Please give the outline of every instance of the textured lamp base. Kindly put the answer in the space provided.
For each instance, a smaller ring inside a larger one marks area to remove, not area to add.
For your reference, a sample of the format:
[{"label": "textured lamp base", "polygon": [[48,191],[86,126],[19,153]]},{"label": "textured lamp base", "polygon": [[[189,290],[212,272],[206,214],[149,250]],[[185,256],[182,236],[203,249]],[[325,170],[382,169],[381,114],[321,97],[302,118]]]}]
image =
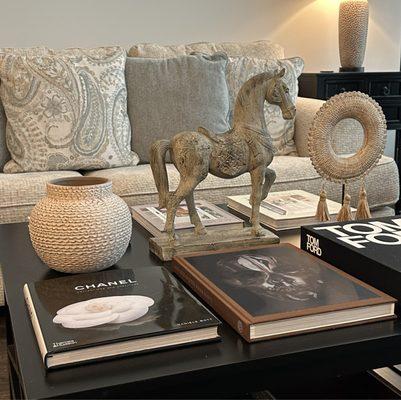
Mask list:
[{"label": "textured lamp base", "polygon": [[279,243],[279,237],[267,230],[263,229],[263,235],[257,237],[252,235],[251,228],[246,228],[242,229],[233,229],[229,230],[213,231],[202,236],[196,235],[193,232],[181,234],[174,242],[171,242],[166,234],[158,237],[151,238],[149,244],[150,251],[156,255],[160,259],[164,261],[169,261],[175,256],[184,256],[193,253],[203,251],[218,250],[236,248],[247,248],[253,246],[261,246]]},{"label": "textured lamp base", "polygon": [[363,72],[362,66],[363,64],[365,54],[369,20],[369,5],[367,0],[342,0],[340,4],[339,13],[339,48],[341,67],[340,72]]}]

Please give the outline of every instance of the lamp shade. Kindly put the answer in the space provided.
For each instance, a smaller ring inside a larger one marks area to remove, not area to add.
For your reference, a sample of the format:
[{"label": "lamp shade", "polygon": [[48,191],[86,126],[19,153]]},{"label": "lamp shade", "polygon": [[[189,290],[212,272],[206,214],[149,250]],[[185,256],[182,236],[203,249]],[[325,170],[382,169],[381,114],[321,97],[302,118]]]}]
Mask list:
[{"label": "lamp shade", "polygon": [[339,13],[339,47],[341,67],[339,71],[363,71],[363,64],[365,55],[368,30],[369,16],[369,7],[368,0],[342,0],[340,4]]}]

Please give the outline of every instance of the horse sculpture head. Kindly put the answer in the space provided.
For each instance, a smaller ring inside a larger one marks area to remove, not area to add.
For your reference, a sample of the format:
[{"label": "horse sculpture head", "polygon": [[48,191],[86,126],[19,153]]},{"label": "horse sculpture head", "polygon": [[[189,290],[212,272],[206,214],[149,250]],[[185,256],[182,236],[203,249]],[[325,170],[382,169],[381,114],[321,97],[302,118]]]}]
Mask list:
[{"label": "horse sculpture head", "polygon": [[289,120],[294,118],[296,113],[296,109],[289,92],[289,89],[282,79],[285,74],[285,69],[283,68],[274,75],[267,87],[266,93],[265,100],[271,104],[279,106],[282,112],[283,118]]}]

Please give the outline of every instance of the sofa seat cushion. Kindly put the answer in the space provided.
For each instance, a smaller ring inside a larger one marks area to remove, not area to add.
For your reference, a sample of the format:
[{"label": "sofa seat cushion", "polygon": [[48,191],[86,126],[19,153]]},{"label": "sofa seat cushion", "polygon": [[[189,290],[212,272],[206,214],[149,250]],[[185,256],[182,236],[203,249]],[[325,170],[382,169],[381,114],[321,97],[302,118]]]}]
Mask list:
[{"label": "sofa seat cushion", "polygon": [[8,174],[0,173],[0,223],[13,223],[26,221],[33,206],[46,194],[46,183],[54,179],[80,176],[79,172],[71,171],[58,171],[56,172],[36,172],[26,173]]},{"label": "sofa seat cushion", "polygon": [[[112,179],[114,192],[120,196],[130,205],[137,205],[157,202],[157,192],[149,164],[88,172],[85,175],[104,177]],[[308,157],[281,156],[275,156],[271,168],[275,170],[277,177],[272,190],[277,191],[296,189],[301,189],[318,194],[321,188],[322,180],[313,167]],[[386,157],[382,157],[378,165],[371,171],[366,180],[369,203],[373,209],[393,204],[398,200],[399,192],[399,185],[398,170],[393,159]],[[225,203],[225,196],[250,193],[250,177],[248,173],[233,179],[227,180],[210,175],[196,188],[196,196],[216,203]],[[340,202],[342,189],[341,185],[328,182],[326,188],[329,198]],[[179,173],[172,164],[167,164],[170,186],[170,190],[174,190],[177,186],[179,181]],[[353,205],[357,203],[359,188],[359,182],[354,182],[349,187]]]}]

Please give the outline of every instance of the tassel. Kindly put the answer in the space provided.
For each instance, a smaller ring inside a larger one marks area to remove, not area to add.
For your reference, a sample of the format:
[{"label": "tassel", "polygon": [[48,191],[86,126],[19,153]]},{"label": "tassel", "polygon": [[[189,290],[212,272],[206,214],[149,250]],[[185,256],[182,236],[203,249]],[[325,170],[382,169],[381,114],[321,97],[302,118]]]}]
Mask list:
[{"label": "tassel", "polygon": [[323,187],[322,187],[316,213],[315,217],[316,217],[318,221],[325,222],[330,220],[330,216],[327,204],[327,194]]},{"label": "tassel", "polygon": [[351,196],[348,194],[346,194],[344,198],[344,202],[337,216],[337,221],[347,221],[352,220],[352,215],[350,206]]},{"label": "tassel", "polygon": [[360,220],[367,219],[371,218],[371,215],[367,199],[367,194],[364,186],[363,184],[360,190],[359,197],[359,199],[356,214],[356,220]]}]

